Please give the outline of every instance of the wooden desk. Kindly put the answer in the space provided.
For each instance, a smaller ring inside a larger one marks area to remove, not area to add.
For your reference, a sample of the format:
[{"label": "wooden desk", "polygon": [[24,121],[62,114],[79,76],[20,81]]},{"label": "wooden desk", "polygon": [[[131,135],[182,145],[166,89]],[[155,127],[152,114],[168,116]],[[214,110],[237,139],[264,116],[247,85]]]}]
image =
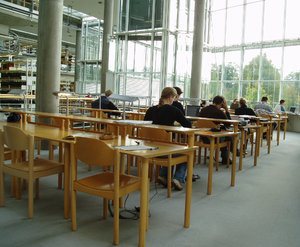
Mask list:
[{"label": "wooden desk", "polygon": [[[237,142],[238,132],[220,131],[222,132],[213,132],[209,130],[205,130],[197,129],[199,130],[195,132],[195,135],[198,135],[209,138],[210,142],[210,154],[208,171],[208,175],[207,194],[211,196],[212,190],[212,183],[213,167],[214,159],[213,161],[214,156],[213,155],[215,147],[215,140],[216,138],[225,137],[233,137],[233,155],[232,159],[231,180],[231,186],[235,186],[236,160],[236,154]],[[230,152],[229,149],[228,152]]]},{"label": "wooden desk", "polygon": [[[145,246],[146,238],[146,231],[148,223],[148,209],[149,191],[148,172],[149,164],[149,160],[156,157],[178,153],[185,154],[188,156],[187,172],[186,189],[185,206],[184,221],[184,227],[187,228],[190,226],[191,203],[192,189],[193,160],[194,152],[195,148],[181,145],[177,145],[165,143],[144,141],[143,145],[153,146],[159,149],[153,150],[127,151],[125,150],[117,149],[116,152],[120,152],[120,154],[124,154],[138,157],[142,160],[141,177],[141,183],[140,206],[140,216],[139,239],[139,246]],[[112,140],[104,140],[108,145],[112,147],[122,145],[136,145],[136,139],[132,139],[126,138],[125,140],[119,136],[119,137]],[[78,132],[72,131],[73,135],[77,135],[94,138],[97,138],[97,134],[90,133]],[[73,143],[70,150],[72,155],[74,151]],[[121,163],[121,157],[118,161],[118,165],[122,164]],[[73,158],[71,162],[74,162]]]}]

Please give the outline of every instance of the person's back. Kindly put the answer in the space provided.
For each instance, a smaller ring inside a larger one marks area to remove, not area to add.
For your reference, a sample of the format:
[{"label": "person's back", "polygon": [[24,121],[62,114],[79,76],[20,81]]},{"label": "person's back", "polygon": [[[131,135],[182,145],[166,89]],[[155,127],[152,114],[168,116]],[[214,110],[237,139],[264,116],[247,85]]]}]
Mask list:
[{"label": "person's back", "polygon": [[166,105],[158,106],[160,105],[150,107],[147,111],[145,115],[144,120],[149,121],[153,121],[153,124],[157,124],[164,125],[173,126],[175,121],[179,123],[184,127],[191,127],[191,123],[185,118],[180,110],[175,107],[171,105],[165,104]]},{"label": "person's back", "polygon": [[211,104],[201,109],[200,114],[199,112],[199,117],[211,118],[222,119],[228,119],[227,115],[221,110],[213,104]]},{"label": "person's back", "polygon": [[259,101],[259,103],[255,105],[254,109],[255,111],[260,112],[272,113],[273,111],[270,105],[269,106],[267,102],[268,100],[269,99],[265,96],[263,97],[262,98],[260,103]]},{"label": "person's back", "polygon": [[239,102],[240,102],[240,107],[235,110],[235,115],[247,115],[256,116],[255,112],[251,108],[247,107],[246,102],[246,100],[242,98],[241,98]]}]

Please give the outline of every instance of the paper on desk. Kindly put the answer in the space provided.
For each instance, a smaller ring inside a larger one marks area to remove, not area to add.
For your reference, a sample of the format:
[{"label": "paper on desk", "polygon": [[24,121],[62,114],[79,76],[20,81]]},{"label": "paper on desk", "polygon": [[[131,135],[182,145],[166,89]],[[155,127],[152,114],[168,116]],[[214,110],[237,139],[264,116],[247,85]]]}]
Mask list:
[{"label": "paper on desk", "polygon": [[142,145],[128,145],[126,146],[115,146],[115,148],[127,151],[131,151],[146,150],[156,150],[159,148],[157,147]]},{"label": "paper on desk", "polygon": [[147,124],[152,124],[152,121],[135,120],[115,120],[115,122],[120,123],[126,124],[130,124],[134,125],[136,124],[140,125]]}]

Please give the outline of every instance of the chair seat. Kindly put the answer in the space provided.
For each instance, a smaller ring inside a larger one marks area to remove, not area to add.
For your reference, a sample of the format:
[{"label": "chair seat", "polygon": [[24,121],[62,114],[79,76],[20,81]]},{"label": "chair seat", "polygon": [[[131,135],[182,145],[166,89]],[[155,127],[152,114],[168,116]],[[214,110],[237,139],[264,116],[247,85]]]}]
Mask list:
[{"label": "chair seat", "polygon": [[[114,195],[114,174],[110,172],[105,172],[91,176],[74,181],[74,189],[80,191],[85,192],[90,194],[103,196],[109,199],[113,199]],[[124,174],[120,174],[120,197],[136,190],[140,187],[140,181],[139,177]]]},{"label": "chair seat", "polygon": [[[46,176],[53,174],[56,174],[64,171],[64,164],[49,160],[43,159],[37,158],[39,159],[34,159],[33,173],[34,173],[33,177],[36,178]],[[29,162],[19,162],[21,163],[11,164],[4,164],[3,168],[5,172],[10,173],[10,171],[14,171],[19,170],[20,174],[24,173],[24,178],[28,177],[29,168],[28,163]]]}]

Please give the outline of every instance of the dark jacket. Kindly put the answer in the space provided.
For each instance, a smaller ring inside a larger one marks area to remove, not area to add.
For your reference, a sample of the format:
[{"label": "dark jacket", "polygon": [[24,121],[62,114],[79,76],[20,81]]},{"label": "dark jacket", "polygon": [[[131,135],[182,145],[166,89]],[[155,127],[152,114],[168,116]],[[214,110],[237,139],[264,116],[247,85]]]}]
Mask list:
[{"label": "dark jacket", "polygon": [[199,112],[199,117],[211,118],[222,119],[231,119],[229,112],[226,112],[226,114],[216,106],[212,104],[213,105],[209,105],[201,109],[200,114]]},{"label": "dark jacket", "polygon": [[173,106],[179,109],[183,114],[185,117],[185,111],[182,104],[178,101],[173,101],[172,107]]},{"label": "dark jacket", "polygon": [[[101,109],[105,109],[118,110],[118,108],[107,98],[109,97],[103,96],[102,96],[96,100],[92,102],[92,108],[98,109],[100,108],[99,106],[99,102],[101,99]],[[107,114],[110,116],[111,115],[115,115],[120,116],[120,113],[114,113],[112,112]]]},{"label": "dark jacket", "polygon": [[249,115],[256,116],[255,111],[254,113],[253,109],[249,108],[245,105],[244,105],[236,109],[235,110],[235,115]]},{"label": "dark jacket", "polygon": [[191,124],[189,120],[187,120],[179,109],[171,105],[165,104],[167,105],[157,106],[153,106],[148,109],[145,115],[144,120],[149,121],[153,121],[153,124],[157,124],[164,125],[173,126],[175,121],[179,122],[183,127],[191,127]]}]

